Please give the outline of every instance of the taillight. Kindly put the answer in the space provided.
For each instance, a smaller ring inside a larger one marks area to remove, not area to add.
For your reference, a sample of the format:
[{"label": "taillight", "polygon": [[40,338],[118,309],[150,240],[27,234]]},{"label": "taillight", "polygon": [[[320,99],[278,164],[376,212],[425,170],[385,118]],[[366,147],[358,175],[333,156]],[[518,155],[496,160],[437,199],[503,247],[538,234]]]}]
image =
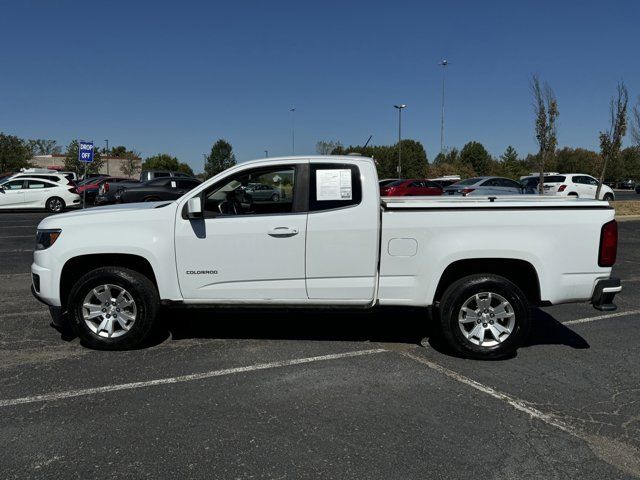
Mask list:
[{"label": "taillight", "polygon": [[103,185],[103,192],[105,193],[109,191],[109,183],[107,182],[106,181]]},{"label": "taillight", "polygon": [[469,194],[475,190],[474,188],[466,188],[461,191],[462,195],[466,195],[465,196]]},{"label": "taillight", "polygon": [[618,232],[617,222],[613,220],[603,225],[601,231],[598,264],[601,267],[612,267],[615,263],[617,254]]},{"label": "taillight", "polygon": [[566,189],[567,185],[563,185],[565,184],[562,185],[558,188],[557,192],[562,192]]},{"label": "taillight", "polygon": [[70,187],[69,190],[69,192],[73,194],[77,194],[78,193],[76,187]]}]

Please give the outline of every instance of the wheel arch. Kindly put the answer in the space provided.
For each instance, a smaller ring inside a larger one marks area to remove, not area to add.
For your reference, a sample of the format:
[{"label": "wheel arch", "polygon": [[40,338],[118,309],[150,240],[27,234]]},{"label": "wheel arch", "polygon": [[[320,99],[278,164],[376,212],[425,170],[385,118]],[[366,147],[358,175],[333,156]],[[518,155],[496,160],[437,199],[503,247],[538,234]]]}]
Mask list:
[{"label": "wheel arch", "polygon": [[434,296],[434,302],[439,302],[448,286],[463,277],[475,274],[492,274],[502,276],[519,287],[533,306],[541,303],[541,298],[539,277],[535,267],[529,262],[525,260],[508,258],[475,258],[455,261],[447,266],[440,277]]},{"label": "wheel arch", "polygon": [[92,254],[82,255],[71,258],[65,262],[61,272],[60,283],[60,300],[62,308],[66,308],[67,299],[75,281],[86,273],[97,268],[107,266],[118,267],[122,267],[139,272],[149,279],[155,286],[158,290],[158,285],[154,271],[152,266],[147,259],[141,256],[133,254],[122,254],[109,253],[105,254]]}]

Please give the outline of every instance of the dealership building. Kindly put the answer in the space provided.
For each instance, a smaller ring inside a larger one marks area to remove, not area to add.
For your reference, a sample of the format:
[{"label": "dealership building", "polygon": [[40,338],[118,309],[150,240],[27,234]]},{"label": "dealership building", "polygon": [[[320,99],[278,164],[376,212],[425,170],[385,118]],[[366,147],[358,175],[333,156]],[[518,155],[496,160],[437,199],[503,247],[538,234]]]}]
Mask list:
[{"label": "dealership building", "polygon": [[[64,170],[65,156],[64,154],[52,154],[48,155],[37,155],[32,158],[30,162],[34,167],[51,169],[56,170]],[[106,157],[101,154],[101,160],[103,160],[103,164],[99,172],[100,173],[115,176],[126,176],[123,172],[122,165],[129,161],[129,159],[118,157]],[[137,164],[137,171],[140,172],[141,160],[136,160]]]}]

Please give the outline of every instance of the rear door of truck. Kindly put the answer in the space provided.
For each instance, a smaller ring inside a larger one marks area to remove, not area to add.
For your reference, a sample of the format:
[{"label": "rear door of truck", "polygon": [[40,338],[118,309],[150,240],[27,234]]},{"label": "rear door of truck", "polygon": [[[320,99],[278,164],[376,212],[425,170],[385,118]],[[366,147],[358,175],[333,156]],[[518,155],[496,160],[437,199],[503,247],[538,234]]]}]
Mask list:
[{"label": "rear door of truck", "polygon": [[307,293],[310,300],[336,300],[340,303],[368,303],[374,300],[378,264],[380,207],[374,163],[358,162],[326,163],[321,160],[311,160],[309,174],[309,209],[307,223],[306,256],[306,281]]}]

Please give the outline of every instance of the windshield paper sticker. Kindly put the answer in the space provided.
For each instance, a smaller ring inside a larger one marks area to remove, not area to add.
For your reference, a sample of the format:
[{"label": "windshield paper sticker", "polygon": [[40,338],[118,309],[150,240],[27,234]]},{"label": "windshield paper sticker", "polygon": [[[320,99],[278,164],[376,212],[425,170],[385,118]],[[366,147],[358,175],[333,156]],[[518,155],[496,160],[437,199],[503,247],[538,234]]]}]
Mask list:
[{"label": "windshield paper sticker", "polygon": [[337,200],[352,200],[352,194],[351,169],[331,169],[329,170],[317,170],[316,175],[316,193],[318,201]]}]

